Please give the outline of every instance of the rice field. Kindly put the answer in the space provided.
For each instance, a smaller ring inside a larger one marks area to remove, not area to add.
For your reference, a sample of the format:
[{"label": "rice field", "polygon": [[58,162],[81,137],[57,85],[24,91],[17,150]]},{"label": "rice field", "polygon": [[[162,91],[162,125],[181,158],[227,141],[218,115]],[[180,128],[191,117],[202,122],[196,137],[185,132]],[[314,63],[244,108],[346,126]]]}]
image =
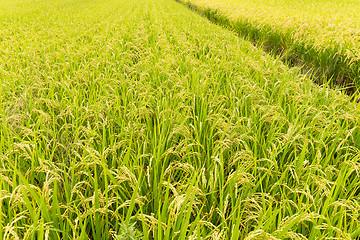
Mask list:
[{"label": "rice field", "polygon": [[13,0],[0,0],[0,239],[114,239],[118,240],[149,239],[295,239],[360,239],[360,106],[339,90],[317,85],[297,68],[288,68],[280,59],[266,53],[233,32],[216,25],[172,0]]},{"label": "rice field", "polygon": [[232,29],[251,40],[263,46],[265,50],[282,55],[284,60],[291,65],[300,65],[307,71],[311,71],[319,83],[329,83],[333,85],[340,85],[348,89],[351,94],[359,88],[360,80],[360,14],[360,2],[351,0],[301,0],[297,1],[291,0],[178,0],[203,13],[215,21]]}]

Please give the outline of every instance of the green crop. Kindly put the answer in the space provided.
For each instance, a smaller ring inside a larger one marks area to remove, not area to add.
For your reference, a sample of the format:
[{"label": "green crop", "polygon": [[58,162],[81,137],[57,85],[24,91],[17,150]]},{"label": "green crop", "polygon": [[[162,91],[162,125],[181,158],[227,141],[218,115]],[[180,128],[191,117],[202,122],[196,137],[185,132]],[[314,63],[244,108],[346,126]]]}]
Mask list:
[{"label": "green crop", "polygon": [[282,55],[283,60],[292,65],[302,66],[305,70],[313,73],[315,80],[319,83],[329,82],[333,85],[340,85],[346,88],[350,94],[360,87],[360,34],[359,16],[360,6],[358,1],[343,0],[339,1],[329,0],[302,0],[298,1],[288,0],[177,0],[190,6],[219,24],[229,27],[247,38],[263,46],[265,50]]},{"label": "green crop", "polygon": [[360,107],[339,90],[318,86],[296,68],[289,69],[278,59],[266,54],[234,33],[213,24],[172,0],[24,0],[8,1],[0,0],[0,7],[0,191],[0,239],[262,239],[354,239],[360,235],[359,213],[360,169]]}]

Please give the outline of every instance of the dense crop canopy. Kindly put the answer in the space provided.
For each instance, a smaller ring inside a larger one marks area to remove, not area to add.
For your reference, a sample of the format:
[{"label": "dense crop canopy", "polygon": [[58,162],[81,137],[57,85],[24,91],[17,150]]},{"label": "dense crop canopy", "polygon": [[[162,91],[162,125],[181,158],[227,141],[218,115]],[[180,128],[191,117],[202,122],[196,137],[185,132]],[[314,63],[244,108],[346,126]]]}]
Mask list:
[{"label": "dense crop canopy", "polygon": [[360,107],[340,92],[315,85],[296,70],[290,70],[277,60],[230,32],[212,24],[184,7],[170,0],[90,0],[8,1],[0,0],[0,10],[0,108],[0,239],[278,239],[348,239],[359,235],[360,133],[359,127]]},{"label": "dense crop canopy", "polygon": [[300,65],[313,72],[318,82],[328,81],[332,84],[346,86],[351,92],[360,87],[360,30],[359,19],[360,5],[358,1],[346,0],[337,1],[333,0],[235,0],[177,0],[191,6],[221,24],[229,27],[251,39],[263,45],[266,50],[282,54],[284,59],[291,64]]}]

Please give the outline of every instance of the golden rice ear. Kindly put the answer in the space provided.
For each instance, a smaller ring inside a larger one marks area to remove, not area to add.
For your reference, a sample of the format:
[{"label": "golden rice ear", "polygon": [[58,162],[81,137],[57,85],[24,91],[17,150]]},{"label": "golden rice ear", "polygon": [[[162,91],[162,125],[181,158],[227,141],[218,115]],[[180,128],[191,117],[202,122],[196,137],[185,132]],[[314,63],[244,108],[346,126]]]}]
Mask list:
[{"label": "golden rice ear", "polygon": [[251,232],[243,239],[246,240],[261,240],[263,239],[280,240],[271,234],[264,232],[266,231],[260,230],[256,230]]},{"label": "golden rice ear", "polygon": [[23,217],[19,217],[19,218],[13,220],[13,222],[8,225],[4,227],[4,239],[13,239],[20,240],[20,239],[17,233],[16,232],[14,227],[12,226],[13,224],[14,223],[20,220]]},{"label": "golden rice ear", "polygon": [[222,240],[226,239],[225,232],[227,230],[223,229],[221,231],[217,231],[215,230],[211,236],[210,239],[215,240]]},{"label": "golden rice ear", "polygon": [[[144,214],[139,214],[136,218],[137,220],[142,222],[143,223],[147,225],[148,229],[149,229],[147,234],[152,234],[153,236],[156,228],[156,230],[160,230],[162,229],[158,229],[159,223],[158,218],[157,220],[154,216],[154,214],[150,215]],[[160,223],[161,225],[159,226],[163,229],[166,229],[167,227],[166,223],[162,222]]]}]

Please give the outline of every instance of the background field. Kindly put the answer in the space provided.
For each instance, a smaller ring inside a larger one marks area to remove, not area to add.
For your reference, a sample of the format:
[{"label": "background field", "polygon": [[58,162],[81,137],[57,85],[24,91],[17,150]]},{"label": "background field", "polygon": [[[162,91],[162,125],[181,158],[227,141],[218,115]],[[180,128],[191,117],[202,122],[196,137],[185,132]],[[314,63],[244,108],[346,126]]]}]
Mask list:
[{"label": "background field", "polygon": [[231,28],[251,39],[263,45],[266,50],[283,54],[283,58],[291,64],[300,65],[313,72],[318,82],[327,81],[334,84],[350,87],[355,84],[359,88],[360,78],[359,68],[360,64],[360,29],[359,20],[360,5],[358,1],[346,0],[341,1],[333,0],[302,0],[298,1],[288,0],[181,0],[181,2],[189,4],[206,14],[210,18],[221,24]]},{"label": "background field", "polygon": [[354,239],[359,236],[360,148],[360,107],[340,91],[319,87],[297,70],[287,68],[280,60],[268,55],[232,32],[215,25],[174,1],[164,0],[99,0],[1,1],[0,7],[0,140],[0,239]]}]

